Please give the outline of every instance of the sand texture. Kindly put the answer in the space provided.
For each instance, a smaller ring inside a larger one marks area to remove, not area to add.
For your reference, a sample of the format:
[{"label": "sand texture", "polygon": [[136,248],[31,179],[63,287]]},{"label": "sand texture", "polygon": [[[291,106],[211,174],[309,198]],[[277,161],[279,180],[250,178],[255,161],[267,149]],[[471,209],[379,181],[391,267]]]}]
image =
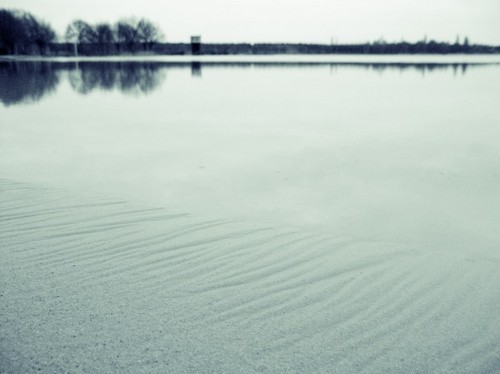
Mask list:
[{"label": "sand texture", "polygon": [[140,206],[117,200],[84,195],[4,179],[0,181],[0,285],[0,371],[8,373],[27,372],[196,372],[207,373],[304,372],[373,373],[404,372],[495,373],[500,369],[500,264],[498,256],[477,255],[473,252],[427,251],[386,242],[361,242],[345,237],[219,220],[200,221],[189,215],[171,212],[163,208]]}]

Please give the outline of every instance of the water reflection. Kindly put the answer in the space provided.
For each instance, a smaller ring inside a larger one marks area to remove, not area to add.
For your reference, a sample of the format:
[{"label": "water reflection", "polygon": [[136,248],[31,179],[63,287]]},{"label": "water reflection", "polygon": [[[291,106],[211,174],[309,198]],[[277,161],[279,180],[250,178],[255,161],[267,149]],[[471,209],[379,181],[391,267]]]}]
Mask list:
[{"label": "water reflection", "polygon": [[194,77],[201,77],[201,62],[199,62],[195,61],[191,63],[191,75]]},{"label": "water reflection", "polygon": [[[394,63],[392,64],[380,63],[370,64],[369,68],[379,72],[383,72],[389,68],[395,68],[401,71],[412,70],[417,70],[422,74],[431,73],[435,71],[442,71],[452,68],[455,76],[458,70],[461,69],[462,74],[465,74],[468,66],[472,64],[461,63],[445,64],[434,63],[420,64]],[[474,66],[483,65],[481,64],[473,64]]]},{"label": "water reflection", "polygon": [[472,67],[491,65],[486,63],[476,64],[458,63],[369,63],[357,62],[353,63],[339,62],[335,63],[317,62],[300,63],[296,62],[188,62],[87,62],[56,62],[0,61],[0,100],[5,106],[20,104],[32,103],[55,91],[61,80],[61,76],[66,73],[71,86],[76,92],[86,95],[96,90],[111,91],[116,90],[125,94],[138,95],[148,94],[161,87],[169,69],[190,69],[192,78],[202,78],[202,69],[219,68],[232,68],[243,69],[256,68],[260,69],[279,68],[329,68],[330,72],[346,68],[366,69],[381,73],[390,70],[406,71],[411,70],[419,72],[423,75],[437,71],[452,70],[454,76],[463,75]]},{"label": "water reflection", "polygon": [[109,63],[87,62],[89,63],[75,63],[73,67],[69,71],[68,77],[71,87],[77,92],[81,94],[88,94],[96,89],[108,91],[114,90],[118,90],[123,93],[136,95],[145,94],[152,92],[162,84],[165,77],[165,72],[159,64],[151,63],[137,63],[131,62]]},{"label": "water reflection", "polygon": [[52,64],[43,62],[32,62],[28,63],[22,62],[0,62],[0,101],[6,106],[17,104],[31,103],[40,100],[43,96],[55,91],[60,80],[59,74]]}]

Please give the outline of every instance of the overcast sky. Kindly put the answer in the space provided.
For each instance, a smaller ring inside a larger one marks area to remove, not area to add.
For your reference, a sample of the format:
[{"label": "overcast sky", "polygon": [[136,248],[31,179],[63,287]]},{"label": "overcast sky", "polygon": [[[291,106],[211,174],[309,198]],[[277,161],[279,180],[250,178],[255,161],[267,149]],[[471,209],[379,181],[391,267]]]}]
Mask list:
[{"label": "overcast sky", "polygon": [[459,34],[462,40],[465,35],[474,43],[500,44],[500,0],[266,0],[123,0],[119,1],[93,0],[0,0],[0,7],[26,10],[52,24],[59,34],[63,34],[67,24],[75,19],[80,18],[92,23],[103,21],[113,22],[119,19],[133,16],[149,18],[160,26],[169,42],[187,41],[190,35],[200,34],[204,42],[307,42],[330,43],[332,38],[340,43],[372,41],[382,37],[388,41],[399,41],[403,38],[410,41],[422,39],[426,34],[429,39],[454,41]]}]

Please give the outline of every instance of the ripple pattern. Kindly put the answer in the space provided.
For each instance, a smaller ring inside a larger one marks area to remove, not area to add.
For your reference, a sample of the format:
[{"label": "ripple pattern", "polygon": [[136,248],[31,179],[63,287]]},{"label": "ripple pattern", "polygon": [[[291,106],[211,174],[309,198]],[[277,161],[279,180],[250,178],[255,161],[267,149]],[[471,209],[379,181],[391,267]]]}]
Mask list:
[{"label": "ripple pattern", "polygon": [[217,218],[201,221],[189,215],[154,207],[141,207],[120,200],[87,196],[75,196],[68,192],[0,179],[0,372],[190,372],[237,373],[268,372],[381,373],[396,372],[491,373],[500,372],[500,274],[496,259],[474,261],[448,252],[427,252],[408,243],[368,242],[328,234],[261,226],[245,222],[233,222]]}]

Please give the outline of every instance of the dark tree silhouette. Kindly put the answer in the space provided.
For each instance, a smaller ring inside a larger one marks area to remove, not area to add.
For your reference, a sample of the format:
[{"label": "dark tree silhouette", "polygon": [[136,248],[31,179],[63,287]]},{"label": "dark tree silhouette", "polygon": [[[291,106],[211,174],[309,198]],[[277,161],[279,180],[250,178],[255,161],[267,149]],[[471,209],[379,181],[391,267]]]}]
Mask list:
[{"label": "dark tree silhouette", "polygon": [[74,54],[78,56],[79,49],[79,45],[84,44],[96,44],[98,41],[97,33],[90,24],[82,20],[76,20],[67,26],[65,34],[65,38],[67,42],[74,44]]},{"label": "dark tree silhouette", "polygon": [[155,26],[152,22],[144,18],[139,21],[136,28],[137,32],[138,41],[145,44],[146,48],[150,50],[153,44],[160,41],[163,37],[161,32],[158,27]]},{"label": "dark tree silhouette", "polygon": [[138,34],[136,26],[134,20],[122,20],[117,23],[116,26],[117,40],[120,44],[125,46],[129,52],[133,52],[135,44],[139,42]]},{"label": "dark tree silhouette", "polygon": [[[112,26],[104,22],[93,26],[82,20],[73,21],[66,29],[65,38],[72,46],[65,43],[54,43],[55,33],[49,25],[40,21],[27,12],[0,9],[0,54],[52,54],[66,56],[70,54],[96,55],[143,52],[170,55],[179,55],[192,53],[192,46],[188,43],[159,43],[162,38],[161,30],[149,20],[143,18],[138,21],[131,19],[122,20]],[[470,54],[500,54],[500,46],[471,44],[466,36],[462,42],[458,35],[455,43],[439,42],[425,38],[413,44],[403,41],[397,42],[388,42],[381,38],[373,43],[351,44],[332,43],[328,44],[272,43],[245,43],[203,44],[202,53],[210,55],[243,54],[403,54],[455,54],[459,53]]]},{"label": "dark tree silhouette", "polygon": [[55,39],[56,35],[52,28],[48,24],[41,22],[37,20],[30,14],[23,14],[23,21],[25,25],[29,41],[31,42],[32,46],[34,46],[38,49],[33,53],[44,54],[48,54],[48,47],[49,43]]},{"label": "dark tree silhouette", "polygon": [[116,40],[112,28],[109,24],[104,23],[100,23],[95,26],[95,31],[101,54],[110,54],[112,51],[112,47]]},{"label": "dark tree silhouette", "polygon": [[0,12],[0,54],[16,54],[20,53],[43,54],[47,53],[48,44],[54,40],[56,35],[52,28],[47,24],[37,19],[29,13],[18,11],[2,10]]},{"label": "dark tree silhouette", "polygon": [[72,44],[73,46],[73,53],[75,56],[78,55],[78,46],[79,32],[73,22],[72,24],[68,25],[66,29],[64,37],[67,42]]},{"label": "dark tree silhouette", "polygon": [[0,10],[0,51],[4,54],[17,54],[19,46],[24,40],[24,32],[23,27],[21,22],[12,12],[5,10]]},{"label": "dark tree silhouette", "polygon": [[66,35],[65,36],[67,40],[76,40],[79,44],[84,43],[97,43],[98,41],[97,34],[93,27],[86,22],[82,20],[74,20],[68,27],[66,31]]}]

